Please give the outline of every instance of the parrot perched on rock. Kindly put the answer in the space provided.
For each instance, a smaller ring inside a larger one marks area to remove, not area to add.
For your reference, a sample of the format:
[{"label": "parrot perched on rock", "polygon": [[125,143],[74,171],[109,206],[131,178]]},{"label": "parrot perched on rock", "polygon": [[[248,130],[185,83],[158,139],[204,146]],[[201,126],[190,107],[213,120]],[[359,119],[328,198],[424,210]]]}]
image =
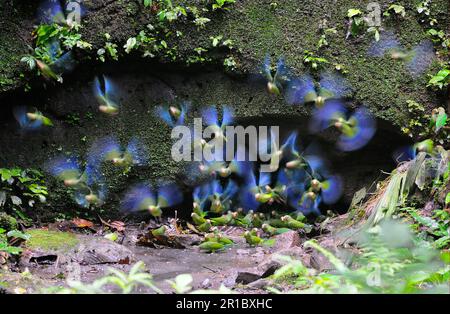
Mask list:
[{"label": "parrot perched on rock", "polygon": [[158,106],[155,111],[156,116],[162,119],[168,126],[173,127],[183,125],[185,124],[187,113],[191,105],[187,102],[183,102],[180,106],[173,105],[167,106],[169,107],[163,106]]},{"label": "parrot perched on rock", "polygon": [[292,80],[286,92],[286,99],[289,104],[301,104],[314,103],[316,108],[320,108],[324,106],[326,102],[332,99],[339,99],[344,97],[349,94],[351,90],[347,82],[341,75],[329,72],[325,72],[321,76],[319,84],[320,88],[316,88],[312,77],[308,75]]},{"label": "parrot perched on rock", "polygon": [[115,165],[128,169],[135,165],[140,166],[147,165],[149,160],[148,156],[149,156],[147,149],[137,137],[132,138],[126,148],[123,148],[114,137],[105,137],[94,142],[90,151],[90,155],[95,157],[100,161],[108,161]]},{"label": "parrot perched on rock", "polygon": [[376,57],[382,57],[388,54],[392,59],[404,62],[408,71],[413,77],[417,77],[423,74],[430,66],[436,57],[433,44],[430,40],[424,40],[422,41],[411,49],[407,49],[403,47],[395,34],[391,32],[387,32],[381,35],[381,39],[372,43],[367,52],[369,56]]},{"label": "parrot perched on rock", "polygon": [[271,236],[276,235],[278,235],[287,232],[292,230],[288,228],[277,228],[270,225],[266,223],[262,225],[262,227],[263,231],[271,235]]},{"label": "parrot perched on rock", "polygon": [[223,226],[232,224],[232,223],[237,217],[237,212],[233,212],[229,211],[225,214],[219,217],[210,219],[213,226]]},{"label": "parrot perched on rock", "polygon": [[310,126],[310,129],[313,134],[331,127],[336,128],[341,134],[337,143],[338,148],[343,151],[355,151],[365,146],[373,137],[376,131],[376,122],[369,110],[362,106],[356,109],[352,115],[349,115],[346,109],[340,101],[330,101],[322,108],[315,110]]},{"label": "parrot perched on rock", "polygon": [[248,244],[252,246],[256,246],[262,244],[263,244],[264,240],[256,234],[258,233],[256,232],[252,230],[253,231],[248,231],[244,232],[243,236]]},{"label": "parrot perched on rock", "polygon": [[306,232],[310,232],[312,228],[311,227],[310,225],[306,224],[295,219],[288,215],[284,215],[286,216],[281,217],[281,220],[286,224],[286,228],[287,227],[294,230],[302,229],[306,231]]},{"label": "parrot perched on rock", "polygon": [[117,115],[119,112],[119,104],[118,100],[117,89],[109,78],[105,76],[102,76],[104,84],[103,88],[99,77],[94,78],[94,93],[97,99],[99,107],[98,107],[100,112],[110,115]]},{"label": "parrot perched on rock", "polygon": [[49,118],[45,116],[39,111],[35,109],[31,110],[27,110],[26,106],[16,106],[13,110],[14,117],[17,121],[22,129],[29,131],[38,129],[43,126],[49,127],[53,126],[53,122]]},{"label": "parrot perched on rock", "polygon": [[271,94],[277,95],[281,95],[284,86],[289,80],[288,71],[285,64],[284,58],[280,57],[277,62],[274,70],[272,67],[272,62],[271,57],[267,54],[263,63],[261,70],[262,74],[267,82],[267,91]]},{"label": "parrot perched on rock", "polygon": [[172,184],[164,185],[156,189],[144,184],[140,184],[130,189],[123,200],[122,205],[123,210],[128,211],[137,211],[148,210],[151,215],[156,218],[161,218],[163,211],[163,209],[171,207],[182,202],[182,194],[178,187]]}]

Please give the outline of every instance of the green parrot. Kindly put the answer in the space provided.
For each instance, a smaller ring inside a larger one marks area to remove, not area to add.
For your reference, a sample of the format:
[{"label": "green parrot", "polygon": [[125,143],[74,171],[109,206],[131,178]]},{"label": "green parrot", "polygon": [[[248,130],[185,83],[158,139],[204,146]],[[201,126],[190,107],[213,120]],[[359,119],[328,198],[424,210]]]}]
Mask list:
[{"label": "green parrot", "polygon": [[167,227],[164,225],[156,229],[151,230],[152,235],[157,238],[166,235]]},{"label": "green parrot", "polygon": [[311,230],[311,226],[297,220],[288,215],[286,215],[281,218],[281,219],[284,223],[285,222],[287,227],[294,230],[303,229],[308,232],[312,231]]},{"label": "green parrot", "polygon": [[211,220],[210,219],[206,219],[204,223],[200,224],[197,228],[198,230],[202,232],[206,232],[210,231],[210,230],[212,226]]},{"label": "green parrot", "polygon": [[219,217],[215,218],[211,218],[211,221],[212,225],[217,226],[222,226],[231,224],[234,219],[237,218],[238,213],[237,212],[233,212],[229,211],[225,214]]},{"label": "green parrot", "polygon": [[261,244],[263,243],[263,239],[256,235],[250,231],[246,231],[243,235],[243,236],[248,244],[252,246],[256,246]]},{"label": "green parrot", "polygon": [[195,212],[194,211],[191,215],[192,221],[193,219],[194,224],[199,225],[201,225],[205,223],[206,221],[206,219]]},{"label": "green parrot", "polygon": [[271,235],[271,236],[276,235],[278,235],[292,230],[288,228],[276,228],[266,223],[262,225],[262,227],[263,231]]},{"label": "green parrot", "polygon": [[210,253],[212,252],[213,253],[217,251],[225,249],[226,246],[224,244],[214,241],[208,241],[200,244],[199,247],[200,249],[206,251]]}]

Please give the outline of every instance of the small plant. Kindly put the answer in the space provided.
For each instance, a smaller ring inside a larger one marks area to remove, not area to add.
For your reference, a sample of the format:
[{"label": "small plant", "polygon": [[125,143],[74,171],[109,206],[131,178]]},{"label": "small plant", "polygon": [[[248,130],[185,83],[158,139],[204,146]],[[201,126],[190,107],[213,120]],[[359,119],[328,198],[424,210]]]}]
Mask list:
[{"label": "small plant", "polygon": [[110,41],[111,37],[111,35],[107,33],[104,34],[106,41],[104,47],[99,49],[97,52],[97,56],[100,61],[104,62],[107,60],[106,59],[105,55],[108,54],[113,60],[117,61],[119,56],[117,48],[118,48],[117,44],[113,43]]},{"label": "small plant", "polygon": [[214,11],[219,9],[226,10],[230,10],[229,5],[233,4],[237,1],[235,0],[214,0],[212,4],[212,10]]},{"label": "small plant", "polygon": [[303,63],[311,67],[311,69],[316,70],[322,68],[324,65],[329,63],[329,61],[325,58],[316,56],[312,51],[304,50]]},{"label": "small plant", "polygon": [[[273,279],[280,281],[293,280],[296,288],[293,292],[311,293],[444,293],[448,290],[446,283],[450,277],[450,269],[448,265],[449,253],[441,257],[438,252],[428,247],[424,242],[419,240],[410,233],[407,226],[393,221],[385,221],[381,224],[366,231],[359,237],[358,246],[360,253],[351,259],[351,267],[346,265],[337,257],[314,241],[307,241],[303,246],[315,249],[327,259],[334,267],[333,273],[319,273],[304,266],[301,261],[284,257],[280,259],[287,264],[275,272]],[[281,293],[277,289],[269,288],[270,292]]]},{"label": "small plant", "polygon": [[[8,238],[14,238],[23,240],[27,241],[30,237],[29,235],[21,232],[17,230],[12,230],[8,232],[4,229],[0,228],[0,252],[4,252],[8,254],[14,255],[18,255],[19,254],[23,251],[21,247],[9,245]],[[0,257],[1,259],[1,254]]]},{"label": "small plant", "polygon": [[234,56],[230,56],[230,57],[225,58],[223,63],[226,69],[232,71],[236,70],[237,63],[233,57]]},{"label": "small plant", "polygon": [[24,210],[33,207],[37,201],[44,203],[48,194],[46,186],[44,184],[43,175],[40,171],[33,169],[24,170],[19,168],[13,168],[9,169],[5,168],[0,168],[0,208],[3,208],[6,212],[18,217],[26,221],[29,219],[24,215]]},{"label": "small plant", "polygon": [[347,15],[347,17],[349,21],[349,28],[347,36],[348,38],[350,35],[354,37],[361,33],[366,24],[363,16],[363,12],[361,10],[357,9],[349,9]]},{"label": "small plant", "polygon": [[443,89],[443,88],[448,86],[450,81],[450,69],[446,67],[442,69],[439,72],[432,76],[431,77],[427,85],[429,87],[431,87],[439,89]]},{"label": "small plant", "polygon": [[388,7],[388,8],[383,14],[383,16],[389,17],[393,13],[402,17],[405,17],[406,15],[406,11],[404,7],[400,5],[394,4],[393,4]]},{"label": "small plant", "polygon": [[145,271],[145,264],[142,262],[137,262],[131,269],[128,274],[113,268],[108,268],[108,275],[95,281],[90,284],[85,284],[79,281],[67,281],[69,288],[64,288],[60,287],[47,289],[45,292],[51,293],[68,294],[102,294],[107,293],[116,287],[122,294],[129,294],[134,292],[139,287],[147,287],[157,293],[161,293],[161,290],[157,288],[154,284],[152,275]]},{"label": "small plant", "polygon": [[197,18],[193,21],[196,26],[200,29],[201,29],[205,28],[206,24],[210,22],[211,20],[208,18],[203,17],[199,17]]},{"label": "small plant", "polygon": [[317,45],[318,49],[319,48],[325,47],[329,45],[327,38],[327,35],[332,34],[336,34],[337,32],[336,28],[329,28],[322,30],[322,33]]}]

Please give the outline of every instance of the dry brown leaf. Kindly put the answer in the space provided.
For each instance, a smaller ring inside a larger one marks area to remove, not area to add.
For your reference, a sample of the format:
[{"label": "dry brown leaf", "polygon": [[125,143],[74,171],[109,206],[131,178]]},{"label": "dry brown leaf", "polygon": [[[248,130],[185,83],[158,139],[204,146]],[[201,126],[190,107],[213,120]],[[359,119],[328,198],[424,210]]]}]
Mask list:
[{"label": "dry brown leaf", "polygon": [[83,219],[78,218],[74,218],[72,221],[73,224],[78,228],[90,228],[94,227],[94,224],[90,221]]}]

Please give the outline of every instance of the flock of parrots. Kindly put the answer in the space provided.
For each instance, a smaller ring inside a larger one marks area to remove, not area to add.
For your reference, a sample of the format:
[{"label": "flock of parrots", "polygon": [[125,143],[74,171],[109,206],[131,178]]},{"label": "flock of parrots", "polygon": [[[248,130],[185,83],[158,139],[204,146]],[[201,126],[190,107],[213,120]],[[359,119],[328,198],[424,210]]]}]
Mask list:
[{"label": "flock of parrots", "polygon": [[[199,178],[199,183],[192,190],[193,207],[192,220],[196,229],[201,232],[213,231],[203,245],[205,249],[213,251],[229,244],[230,240],[218,233],[214,226],[229,225],[260,228],[272,235],[291,229],[311,230],[304,215],[320,214],[320,204],[334,204],[340,199],[343,188],[342,177],[331,174],[323,157],[299,150],[297,133],[291,133],[281,145],[272,147],[267,151],[278,161],[273,172],[262,172],[259,163],[239,160],[225,161],[221,158],[214,161],[193,162],[188,171],[195,178]],[[376,131],[376,122],[370,111],[363,106],[350,111],[345,100],[351,89],[343,77],[336,72],[324,72],[317,81],[309,74],[298,76],[292,75],[281,57],[275,65],[268,55],[264,61],[259,72],[266,82],[268,93],[284,98],[288,106],[311,105],[313,109],[309,127],[310,133],[314,134],[329,128],[335,128],[340,134],[335,147],[345,153],[361,149],[371,140]],[[50,174],[61,180],[73,192],[74,198],[79,205],[86,208],[102,206],[107,198],[106,180],[102,173],[103,163],[110,163],[127,171],[132,168],[148,165],[150,158],[147,147],[135,136],[125,147],[112,136],[96,140],[88,151],[85,162],[75,157],[60,156],[48,162],[46,168]],[[153,186],[147,183],[142,183],[129,189],[124,195],[121,205],[124,211],[147,211],[157,219],[161,217],[165,208],[175,207],[183,202],[183,193],[177,185],[166,183]],[[380,40],[373,43],[368,51],[368,55],[379,58],[389,53],[392,58],[402,60],[413,75],[419,75],[430,65],[434,52],[431,44],[423,42],[410,51],[403,48],[392,33],[387,33]],[[120,114],[120,104],[113,81],[105,76],[95,77],[93,91],[98,103],[98,110],[103,114],[115,116]],[[224,105],[219,113],[215,105],[202,110],[201,115],[206,126],[213,126],[215,139],[226,137],[226,126],[233,124],[233,111]],[[17,106],[12,112],[23,130],[30,131],[53,126],[52,121],[36,109],[31,110],[24,106]],[[186,103],[155,107],[154,114],[171,127],[185,125],[191,106]],[[243,235],[250,244],[260,244],[264,241],[253,228]],[[52,71],[51,65],[39,63],[39,68],[45,78],[60,77]],[[422,143],[422,149],[416,145],[409,149],[411,159],[418,150],[430,150],[430,143]],[[209,144],[204,138],[195,138],[193,144],[203,148]],[[260,140],[260,145],[269,147],[273,140],[270,135],[265,139]],[[279,209],[289,215],[280,214],[272,209]],[[55,10],[52,14],[60,17],[60,10]]]}]

